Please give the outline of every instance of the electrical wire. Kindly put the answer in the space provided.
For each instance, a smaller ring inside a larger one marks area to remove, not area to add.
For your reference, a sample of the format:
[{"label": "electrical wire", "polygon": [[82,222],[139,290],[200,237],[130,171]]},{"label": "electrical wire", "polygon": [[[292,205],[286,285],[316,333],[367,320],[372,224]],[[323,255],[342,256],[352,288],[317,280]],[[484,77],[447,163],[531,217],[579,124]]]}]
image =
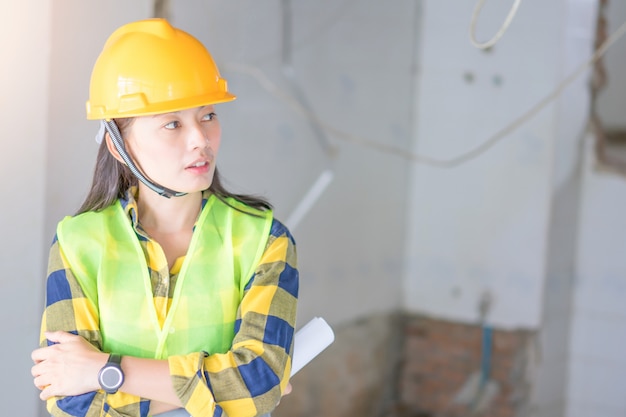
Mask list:
[{"label": "electrical wire", "polygon": [[500,39],[508,29],[516,14],[521,3],[521,0],[514,0],[512,7],[498,32],[489,40],[485,42],[480,42],[476,40],[476,28],[477,22],[480,12],[487,0],[479,0],[476,5],[473,12],[470,24],[470,41],[476,48],[483,49],[488,49],[494,46]]},{"label": "electrical wire", "polygon": [[401,157],[413,162],[446,169],[457,167],[478,157],[506,137],[533,117],[563,93],[563,91],[606,53],[610,47],[626,33],[626,21],[615,31],[597,48],[589,59],[581,64],[552,91],[529,109],[503,128],[477,146],[470,150],[452,158],[442,159],[416,154],[401,148],[391,146],[345,132],[324,122],[314,113],[301,106],[296,99],[273,83],[259,68],[240,64],[230,64],[226,66],[227,70],[245,74],[253,78],[268,92],[283,100],[299,113],[338,139],[375,149],[381,152]]}]

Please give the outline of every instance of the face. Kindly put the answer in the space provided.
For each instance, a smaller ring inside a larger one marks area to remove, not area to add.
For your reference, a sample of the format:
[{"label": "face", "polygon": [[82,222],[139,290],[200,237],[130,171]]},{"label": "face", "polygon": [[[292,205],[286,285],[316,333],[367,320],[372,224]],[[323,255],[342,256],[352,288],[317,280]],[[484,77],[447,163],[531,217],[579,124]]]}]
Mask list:
[{"label": "face", "polygon": [[221,130],[213,105],[151,116],[136,117],[124,137],[128,151],[145,175],[162,186],[181,192],[191,193],[207,189],[212,183],[221,137]]}]

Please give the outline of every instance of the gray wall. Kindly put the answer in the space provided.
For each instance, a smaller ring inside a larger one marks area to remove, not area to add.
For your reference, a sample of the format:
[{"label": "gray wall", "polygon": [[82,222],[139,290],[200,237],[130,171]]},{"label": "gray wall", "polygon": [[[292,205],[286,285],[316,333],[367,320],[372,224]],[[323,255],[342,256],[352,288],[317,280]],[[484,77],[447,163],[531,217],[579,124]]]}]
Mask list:
[{"label": "gray wall", "polygon": [[47,138],[48,61],[49,57],[50,5],[46,2],[28,0],[19,2],[1,1],[4,21],[0,28],[0,124],[3,128],[0,137],[2,148],[0,168],[0,193],[2,197],[0,260],[3,270],[0,286],[0,316],[3,324],[0,353],[7,378],[0,393],[0,401],[3,405],[3,413],[29,416],[36,415],[37,406],[35,389],[30,374],[30,351],[36,347],[42,303],[44,258],[42,247],[44,236],[43,228],[46,206],[44,172]]},{"label": "gray wall", "polygon": [[[597,103],[597,109],[606,128],[610,130],[624,130],[626,127],[626,112],[625,108],[626,96],[626,81],[623,74],[623,68],[626,67],[626,42],[619,41],[615,43],[607,53],[603,60],[605,70],[606,68],[608,79],[608,85],[601,92],[598,97]],[[626,2],[617,0],[607,1],[606,12],[604,15],[607,20],[607,30],[608,34],[612,33],[618,29],[625,21],[626,13]]]}]

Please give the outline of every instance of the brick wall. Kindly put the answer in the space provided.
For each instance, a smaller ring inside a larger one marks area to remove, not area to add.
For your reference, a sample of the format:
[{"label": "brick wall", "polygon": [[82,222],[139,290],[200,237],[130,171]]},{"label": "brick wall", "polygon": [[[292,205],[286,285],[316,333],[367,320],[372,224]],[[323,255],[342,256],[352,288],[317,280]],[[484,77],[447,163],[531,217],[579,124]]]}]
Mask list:
[{"label": "brick wall", "polygon": [[367,318],[335,328],[336,340],[330,347],[292,379],[293,393],[283,399],[277,410],[273,413],[274,417],[443,417],[471,416],[492,417],[520,417],[529,404],[529,384],[528,379],[529,349],[535,335],[525,331],[511,331],[495,330],[493,334],[492,371],[483,396],[484,403],[468,401],[458,405],[454,401],[468,380],[480,370],[482,330],[481,326],[456,323],[419,316],[392,314]]},{"label": "brick wall", "polygon": [[416,316],[405,318],[404,328],[405,340],[398,386],[400,393],[395,415],[405,417],[449,417],[478,415],[488,417],[516,417],[529,405],[528,362],[530,358],[528,350],[532,348],[533,334],[525,331],[515,331],[493,330],[490,362],[490,374],[481,382],[481,362],[483,331],[482,326],[457,323]]}]

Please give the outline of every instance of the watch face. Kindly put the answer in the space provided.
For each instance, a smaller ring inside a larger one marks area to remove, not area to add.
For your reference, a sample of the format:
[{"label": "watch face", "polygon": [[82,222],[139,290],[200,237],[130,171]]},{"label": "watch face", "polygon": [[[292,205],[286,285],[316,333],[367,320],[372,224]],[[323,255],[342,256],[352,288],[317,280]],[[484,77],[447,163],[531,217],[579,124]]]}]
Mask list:
[{"label": "watch face", "polygon": [[103,368],[100,374],[100,383],[102,387],[105,391],[116,391],[121,385],[123,380],[123,376],[122,371],[118,368],[114,366],[108,366]]}]

